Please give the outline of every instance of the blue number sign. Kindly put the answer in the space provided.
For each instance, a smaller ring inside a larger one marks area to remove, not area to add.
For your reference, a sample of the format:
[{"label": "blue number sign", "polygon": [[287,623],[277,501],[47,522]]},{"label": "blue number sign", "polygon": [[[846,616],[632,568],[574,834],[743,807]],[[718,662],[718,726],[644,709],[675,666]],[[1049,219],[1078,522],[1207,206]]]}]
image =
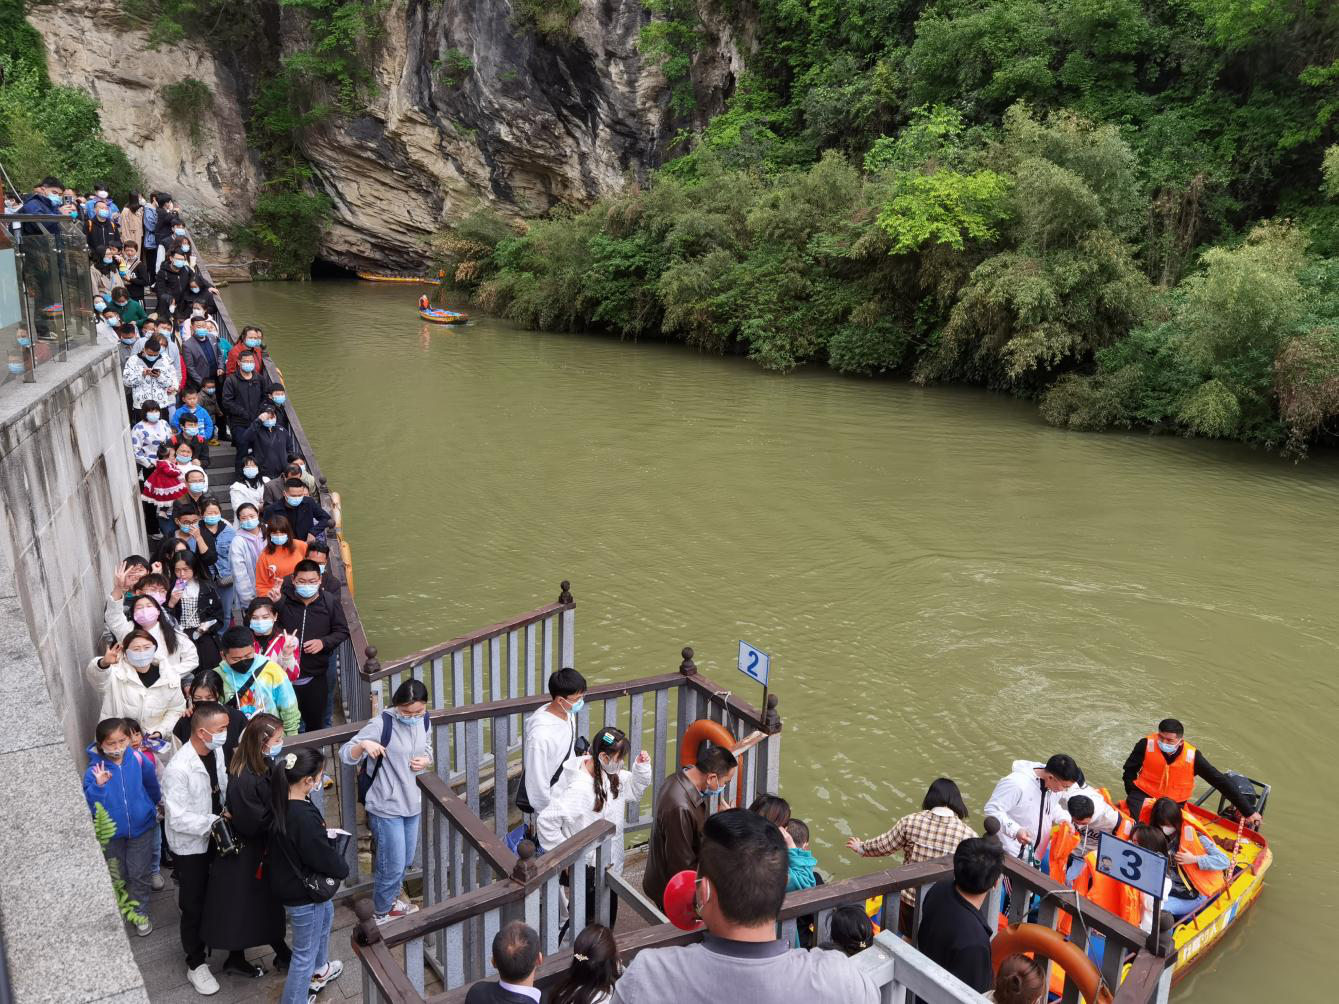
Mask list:
[{"label": "blue number sign", "polygon": [[767,654],[741,640],[739,644],[739,658],[738,667],[740,671],[765,687],[768,685],[770,658]]},{"label": "blue number sign", "polygon": [[1097,854],[1097,870],[1101,873],[1133,887],[1156,898],[1161,898],[1164,891],[1168,861],[1166,856],[1145,849],[1107,833],[1101,833]]}]

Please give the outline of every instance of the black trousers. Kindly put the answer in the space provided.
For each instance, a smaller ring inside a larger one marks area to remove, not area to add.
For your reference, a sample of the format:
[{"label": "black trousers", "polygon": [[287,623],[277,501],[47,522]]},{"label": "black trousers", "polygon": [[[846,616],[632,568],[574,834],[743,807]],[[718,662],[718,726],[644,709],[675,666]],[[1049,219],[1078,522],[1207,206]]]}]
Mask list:
[{"label": "black trousers", "polygon": [[235,474],[240,479],[244,461],[250,449],[250,442],[249,429],[234,424],[231,428],[232,440],[236,448],[235,461]]},{"label": "black trousers", "polygon": [[303,732],[317,731],[323,728],[328,701],[329,685],[326,668],[321,668],[317,675],[311,677],[308,682],[294,688],[302,722]]},{"label": "black trousers", "polygon": [[206,947],[201,934],[201,927],[205,909],[211,854],[207,853],[175,856],[174,875],[179,891],[178,901],[180,912],[180,938],[186,957],[187,967],[193,970],[207,961]]}]

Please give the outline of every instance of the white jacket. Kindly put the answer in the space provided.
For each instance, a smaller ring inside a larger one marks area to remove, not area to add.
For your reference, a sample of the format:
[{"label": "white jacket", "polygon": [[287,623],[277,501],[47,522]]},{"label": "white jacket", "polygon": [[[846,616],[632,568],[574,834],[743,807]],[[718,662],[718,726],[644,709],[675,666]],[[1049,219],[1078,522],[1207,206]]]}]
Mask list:
[{"label": "white jacket", "polygon": [[[171,616],[164,611],[163,617],[148,630],[158,645],[156,658],[161,669],[170,670],[182,679],[188,678],[199,666],[198,651],[190,638],[173,624],[171,629],[176,631],[176,653],[168,654],[164,638],[165,617]],[[104,621],[107,628],[118,641],[122,641],[127,633],[137,626],[126,615],[122,598],[112,595],[105,606]]]},{"label": "white jacket", "polygon": [[[564,765],[562,775],[552,789],[550,803],[537,815],[536,826],[541,846],[549,851],[598,820],[604,819],[615,824],[617,832],[613,840],[610,867],[617,874],[621,874],[625,856],[623,833],[627,816],[626,806],[638,803],[651,781],[651,763],[633,763],[633,769],[619,771],[619,793],[617,798],[607,798],[601,812],[595,812],[594,777],[586,772],[585,765],[591,759],[589,755],[568,760]],[[595,865],[595,853],[592,849],[586,856],[587,865]]]},{"label": "white jacket", "polygon": [[255,571],[260,551],[264,544],[264,539],[260,531],[245,531],[238,526],[229,549],[229,558],[233,572],[235,595],[243,608],[256,597]]},{"label": "white jacket", "polygon": [[524,737],[523,757],[526,794],[536,814],[548,805],[551,797],[550,782],[559,768],[571,755],[575,741],[577,725],[575,715],[569,714],[566,720],[559,718],[548,711],[546,704],[525,720],[523,731]]},{"label": "white jacket", "polygon": [[[174,670],[159,663],[159,679],[147,688],[140,682],[139,672],[123,658],[104,670],[99,665],[99,657],[92,658],[86,669],[86,677],[101,696],[100,718],[127,717],[137,719],[147,735],[155,733],[170,741],[173,729],[186,707],[181,685],[181,678]],[[194,646],[187,640],[185,644],[194,651]]]},{"label": "white jacket", "polygon": [[[1082,794],[1090,798],[1094,805],[1094,814],[1089,826],[1091,830],[1109,833],[1114,832],[1119,822],[1120,816],[1118,811],[1112,807],[1097,789],[1086,783],[1082,785],[1077,784],[1064,793],[1058,796],[1058,805],[1064,812],[1058,819],[1069,818],[1068,806],[1071,799]],[[1081,845],[1080,852],[1096,851],[1096,836]]]},{"label": "white jacket", "polygon": [[230,485],[229,491],[230,501],[235,514],[242,504],[251,503],[257,507],[259,515],[264,510],[263,497],[264,485],[268,483],[270,479],[261,475],[260,479],[261,483],[260,487],[252,488],[239,478]]},{"label": "white jacket", "polygon": [[[192,744],[186,743],[174,754],[164,773],[162,785],[166,839],[169,847],[174,854],[188,855],[205,853],[208,849],[211,828],[218,817],[212,811],[211,789],[209,776],[199,755]],[[225,804],[228,777],[221,749],[212,752],[220,788],[220,805]]]},{"label": "white jacket", "polygon": [[1030,846],[1037,857],[1043,860],[1052,827],[1058,822],[1070,819],[1060,804],[1059,796],[1046,790],[1034,771],[1045,766],[1043,762],[1027,760],[1014,760],[1010,774],[1000,780],[985,805],[984,816],[996,816],[1001,822],[1000,838],[1006,853],[1019,857],[1021,846],[1016,836],[1021,828],[1027,830],[1033,838]]}]

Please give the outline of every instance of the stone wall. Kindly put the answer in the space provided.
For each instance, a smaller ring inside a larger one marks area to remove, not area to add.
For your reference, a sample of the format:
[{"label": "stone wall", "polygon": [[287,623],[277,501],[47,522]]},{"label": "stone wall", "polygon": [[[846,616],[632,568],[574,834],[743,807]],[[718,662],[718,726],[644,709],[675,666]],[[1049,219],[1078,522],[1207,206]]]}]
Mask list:
[{"label": "stone wall", "polygon": [[71,350],[67,362],[42,365],[37,384],[7,384],[0,395],[0,862],[0,917],[16,1004],[99,1001],[132,1004],[147,1001],[93,831],[81,784],[84,755],[99,709],[81,674],[101,635],[103,601],[117,557],[139,549],[143,533],[122,391],[112,347],[82,346]]}]

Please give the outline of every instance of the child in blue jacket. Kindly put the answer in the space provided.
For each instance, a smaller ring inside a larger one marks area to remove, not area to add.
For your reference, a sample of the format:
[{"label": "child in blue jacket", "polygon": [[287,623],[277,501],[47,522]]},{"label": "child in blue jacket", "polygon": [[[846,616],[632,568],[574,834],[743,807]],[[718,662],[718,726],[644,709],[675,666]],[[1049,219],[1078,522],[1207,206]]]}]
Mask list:
[{"label": "child in blue jacket", "polygon": [[154,764],[132,747],[129,729],[122,718],[108,718],[98,723],[94,743],[87,748],[91,763],[84,776],[84,792],[91,811],[101,804],[117,827],[105,850],[106,858],[116,861],[130,898],[138,903],[137,912],[144,917],[143,923],[134,925],[141,938],[151,933],[154,927],[147,914],[154,854],[154,835],[157,829],[157,806],[161,796]]}]

